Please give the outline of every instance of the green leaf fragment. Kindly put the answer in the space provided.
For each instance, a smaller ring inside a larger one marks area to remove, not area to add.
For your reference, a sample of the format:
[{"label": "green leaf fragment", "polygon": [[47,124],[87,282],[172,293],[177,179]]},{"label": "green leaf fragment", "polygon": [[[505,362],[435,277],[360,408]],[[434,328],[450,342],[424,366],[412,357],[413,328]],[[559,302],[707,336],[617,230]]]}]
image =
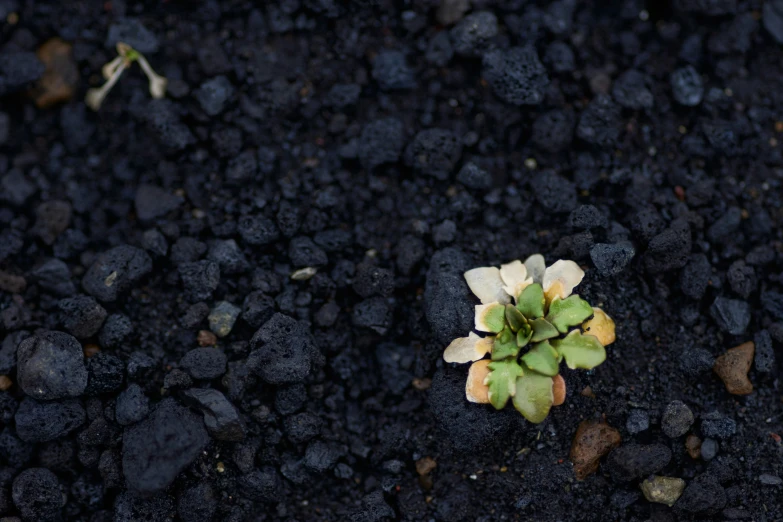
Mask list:
[{"label": "green leaf fragment", "polygon": [[489,333],[499,333],[505,326],[505,306],[499,303],[492,303],[484,305],[475,305],[475,326],[476,330]]},{"label": "green leaf fragment", "polygon": [[549,312],[546,318],[546,320],[556,327],[559,332],[564,333],[568,332],[569,328],[580,324],[593,314],[593,309],[589,303],[577,295],[572,295],[564,299],[554,299],[550,304]]},{"label": "green leaf fragment", "polygon": [[552,377],[559,373],[559,355],[549,342],[543,341],[533,346],[521,359],[530,369],[536,372]]},{"label": "green leaf fragment", "polygon": [[512,305],[508,303],[505,307],[505,317],[508,324],[511,328],[513,332],[517,332],[523,327],[527,326],[527,321],[521,312]]},{"label": "green leaf fragment", "polygon": [[485,380],[489,388],[488,396],[491,404],[498,410],[502,409],[506,404],[509,398],[515,395],[517,388],[516,384],[517,378],[523,375],[522,367],[517,363],[515,359],[508,359],[500,361],[492,361],[488,366],[491,371]]},{"label": "green leaf fragment", "polygon": [[517,346],[516,337],[510,328],[506,327],[496,336],[491,353],[491,357],[493,361],[497,361],[511,357],[516,357],[521,349]]},{"label": "green leaf fragment", "polygon": [[551,377],[531,371],[523,370],[523,375],[516,380],[516,392],[513,397],[513,402],[514,406],[529,422],[539,424],[547,417],[554,400],[553,391],[553,381]]},{"label": "green leaf fragment", "polygon": [[606,353],[605,349],[594,335],[584,335],[578,330],[574,330],[564,338],[551,341],[551,343],[558,352],[565,358],[567,366],[571,369],[592,369],[604,362],[606,358]]},{"label": "green leaf fragment", "polygon": [[520,349],[526,346],[530,341],[533,334],[532,330],[523,331],[525,330],[521,330],[517,333],[516,344]]},{"label": "green leaf fragment", "polygon": [[559,331],[553,325],[543,318],[539,318],[529,321],[533,331],[531,341],[535,343],[556,337],[560,335]]},{"label": "green leaf fragment", "polygon": [[540,284],[535,283],[527,286],[522,292],[517,299],[516,307],[525,317],[530,319],[544,316],[545,299],[543,290]]}]

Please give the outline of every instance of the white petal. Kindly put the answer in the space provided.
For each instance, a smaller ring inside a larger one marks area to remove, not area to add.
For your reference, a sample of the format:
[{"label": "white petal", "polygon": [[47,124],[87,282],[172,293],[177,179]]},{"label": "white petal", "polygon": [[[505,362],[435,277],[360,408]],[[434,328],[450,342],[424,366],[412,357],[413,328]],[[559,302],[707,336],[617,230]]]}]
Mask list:
[{"label": "white petal", "polygon": [[542,284],[546,267],[544,257],[540,254],[534,254],[527,258],[524,263],[528,276],[532,278],[534,283]]},{"label": "white petal", "polygon": [[510,302],[509,296],[503,291],[503,282],[501,278],[499,269],[495,267],[483,267],[470,270],[464,273],[466,281],[472,292],[480,299],[483,304],[498,302],[502,304],[506,304]]},{"label": "white petal", "polygon": [[528,277],[526,268],[521,261],[517,260],[508,264],[502,265],[500,271],[501,278],[505,284],[503,288],[506,293],[510,295],[515,299],[519,297],[524,288],[533,283],[532,279]]},{"label": "white petal", "polygon": [[571,295],[573,290],[582,280],[584,276],[584,272],[574,261],[566,260],[559,260],[546,269],[543,278],[543,289],[550,299],[556,295],[563,299]]},{"label": "white petal", "polygon": [[476,361],[482,359],[491,350],[493,343],[493,337],[482,338],[473,332],[470,332],[469,336],[456,339],[450,343],[444,352],[443,357],[446,362],[453,363],[464,363]]}]

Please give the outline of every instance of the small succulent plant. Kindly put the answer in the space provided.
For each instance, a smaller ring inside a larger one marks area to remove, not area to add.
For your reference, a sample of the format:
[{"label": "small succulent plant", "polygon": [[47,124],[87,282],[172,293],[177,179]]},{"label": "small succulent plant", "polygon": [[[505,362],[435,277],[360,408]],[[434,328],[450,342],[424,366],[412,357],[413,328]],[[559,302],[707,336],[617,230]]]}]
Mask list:
[{"label": "small succulent plant", "polygon": [[131,66],[133,62],[138,62],[149,81],[149,90],[152,97],[158,99],[165,96],[167,85],[167,79],[154,71],[144,56],[126,43],[118,42],[115,49],[119,55],[102,67],[102,75],[106,81],[102,87],[89,89],[86,95],[85,102],[91,109],[97,111],[112,88],[117,82],[125,70]]},{"label": "small succulent plant", "polygon": [[547,268],[542,254],[535,254],[523,262],[517,260],[499,267],[480,267],[464,273],[468,286],[482,303],[475,306],[475,329],[484,336],[471,331],[467,337],[457,338],[444,350],[444,361],[452,363],[472,363],[466,385],[467,400],[477,403],[488,403],[501,410],[511,398],[515,408],[530,422],[541,423],[547,416],[551,407],[563,404],[565,397],[565,382],[559,374],[560,363],[564,360],[569,368],[590,370],[601,364],[606,358],[605,346],[615,341],[615,324],[603,310],[594,307],[573,292],[585,274],[574,261],[559,260]]}]

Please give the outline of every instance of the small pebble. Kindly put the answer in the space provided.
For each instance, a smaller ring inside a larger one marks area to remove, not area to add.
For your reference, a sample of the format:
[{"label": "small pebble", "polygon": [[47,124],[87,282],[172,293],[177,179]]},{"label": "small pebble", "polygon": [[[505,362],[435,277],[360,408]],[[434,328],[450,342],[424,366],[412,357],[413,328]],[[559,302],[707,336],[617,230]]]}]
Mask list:
[{"label": "small pebble", "polygon": [[752,393],[754,387],[748,377],[748,373],[753,362],[755,347],[754,343],[750,341],[730,349],[723,355],[719,356],[716,360],[713,368],[715,372],[723,381],[728,392],[735,395],[746,395]]},{"label": "small pebble", "polygon": [[238,317],[241,312],[240,308],[226,301],[220,301],[213,309],[209,315],[208,319],[211,331],[219,337],[226,337],[231,331]]},{"label": "small pebble", "polygon": [[662,428],[665,434],[670,438],[677,438],[687,433],[694,421],[694,415],[687,405],[680,401],[673,401],[669,403],[664,411],[661,422]]},{"label": "small pebble", "polygon": [[771,474],[766,474],[766,473],[759,476],[759,481],[764,485],[768,485],[775,486],[783,484],[783,479],[775,475]]},{"label": "small pebble", "polygon": [[701,456],[703,460],[708,461],[712,460],[717,454],[719,450],[719,445],[717,441],[711,438],[707,438],[702,442],[700,450]]},{"label": "small pebble", "polygon": [[681,478],[672,477],[654,476],[641,482],[641,489],[646,499],[651,502],[665,504],[671,507],[679,499],[683,492],[686,484]]},{"label": "small pebble", "polygon": [[702,440],[697,436],[691,433],[686,439],[685,446],[688,453],[693,459],[698,459],[701,455],[701,450]]},{"label": "small pebble", "polygon": [[634,409],[629,414],[626,424],[626,429],[632,434],[636,434],[644,431],[649,428],[649,416],[646,410]]},{"label": "small pebble", "polygon": [[598,469],[600,459],[621,443],[621,436],[617,430],[605,423],[585,420],[580,423],[572,443],[569,457],[574,466],[575,475],[578,480],[583,480]]}]

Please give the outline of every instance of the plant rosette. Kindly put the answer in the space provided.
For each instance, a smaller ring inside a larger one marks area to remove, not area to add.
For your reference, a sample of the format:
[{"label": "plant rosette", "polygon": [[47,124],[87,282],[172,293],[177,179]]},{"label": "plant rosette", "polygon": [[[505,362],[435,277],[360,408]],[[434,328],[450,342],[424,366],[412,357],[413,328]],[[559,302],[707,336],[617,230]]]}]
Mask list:
[{"label": "plant rosette", "polygon": [[540,423],[546,418],[552,406],[563,404],[565,397],[565,382],[559,374],[560,363],[564,360],[568,368],[591,370],[606,360],[605,347],[615,341],[615,323],[602,309],[593,306],[572,291],[584,278],[584,271],[574,261],[558,260],[547,268],[543,256],[535,253],[523,262],[519,260],[501,266],[476,268],[465,272],[464,276],[469,287],[482,303],[475,306],[475,330],[483,335],[472,332],[451,342],[442,356],[449,363],[471,363],[466,384],[466,397],[470,402],[491,404],[498,410],[504,408],[510,399],[517,410],[531,423]]}]

